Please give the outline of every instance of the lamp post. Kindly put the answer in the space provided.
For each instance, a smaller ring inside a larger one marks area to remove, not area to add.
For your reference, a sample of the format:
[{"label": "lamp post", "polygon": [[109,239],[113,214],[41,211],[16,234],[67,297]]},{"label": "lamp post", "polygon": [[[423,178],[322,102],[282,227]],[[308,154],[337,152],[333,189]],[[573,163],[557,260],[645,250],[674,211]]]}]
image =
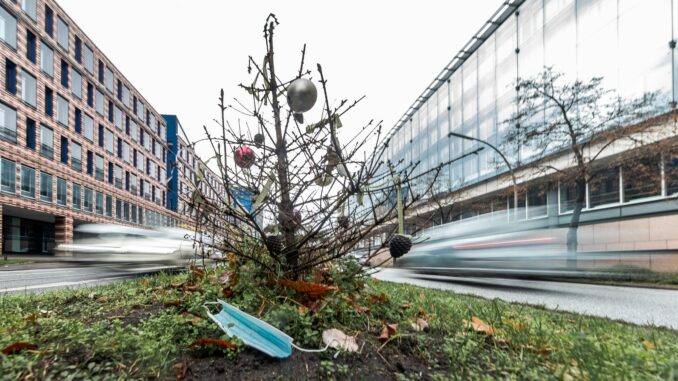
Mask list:
[{"label": "lamp post", "polygon": [[507,166],[509,170],[512,180],[513,184],[514,202],[514,208],[517,214],[518,200],[517,183],[513,168],[510,163],[505,156],[500,150],[490,143],[484,140],[479,139],[474,137],[456,133],[454,132],[449,132],[447,137],[452,137],[452,136],[463,139],[478,142],[485,145],[489,147],[499,154]]}]

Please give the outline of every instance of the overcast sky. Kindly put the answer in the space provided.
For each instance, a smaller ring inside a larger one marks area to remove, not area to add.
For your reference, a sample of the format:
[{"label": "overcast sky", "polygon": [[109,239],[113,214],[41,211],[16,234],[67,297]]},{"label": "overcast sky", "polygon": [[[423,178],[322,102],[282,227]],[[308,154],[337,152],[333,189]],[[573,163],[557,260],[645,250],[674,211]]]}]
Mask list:
[{"label": "overcast sky", "polygon": [[[309,0],[305,1],[127,0],[57,0],[65,10],[126,77],[159,112],[178,116],[190,140],[203,138],[202,124],[212,128],[220,110],[216,107],[219,89],[223,88],[227,99],[238,97],[246,100],[246,94],[236,86],[251,80],[246,71],[248,55],[252,55],[260,62],[265,50],[261,29],[268,14],[274,12],[280,21],[276,42],[276,64],[283,79],[293,76],[298,66],[301,47],[307,43],[307,67],[315,69],[316,63],[321,63],[328,82],[331,100],[367,98],[341,121],[348,128],[358,128],[371,119],[382,120],[389,130],[424,89],[501,4],[503,0],[335,1]],[[198,153],[206,160],[210,152],[205,145],[197,145]],[[237,121],[237,115],[231,114],[226,117]]]}]

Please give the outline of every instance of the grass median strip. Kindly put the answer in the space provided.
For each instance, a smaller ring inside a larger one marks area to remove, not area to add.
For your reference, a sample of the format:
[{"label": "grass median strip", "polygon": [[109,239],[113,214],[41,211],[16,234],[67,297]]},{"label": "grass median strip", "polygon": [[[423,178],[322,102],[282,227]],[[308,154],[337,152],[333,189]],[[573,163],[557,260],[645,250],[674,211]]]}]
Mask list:
[{"label": "grass median strip", "polygon": [[[240,271],[237,275],[219,268],[178,275],[162,274],[94,288],[0,297],[0,348],[6,349],[0,356],[0,379],[63,379],[69,377],[91,379],[193,378],[250,379],[477,379],[492,378],[551,379],[667,379],[678,377],[678,333],[667,329],[636,326],[609,320],[454,294],[450,292],[364,279],[342,278],[343,269],[327,274],[337,286],[319,297],[300,296],[300,292],[261,277],[254,271]],[[336,355],[336,350],[318,354],[296,352],[287,360],[274,360],[243,346],[239,340],[228,337],[206,317],[201,303],[221,298],[285,331],[301,346],[320,349],[323,329],[337,328],[356,339],[361,351]],[[217,342],[224,340],[236,346],[194,344]]]}]

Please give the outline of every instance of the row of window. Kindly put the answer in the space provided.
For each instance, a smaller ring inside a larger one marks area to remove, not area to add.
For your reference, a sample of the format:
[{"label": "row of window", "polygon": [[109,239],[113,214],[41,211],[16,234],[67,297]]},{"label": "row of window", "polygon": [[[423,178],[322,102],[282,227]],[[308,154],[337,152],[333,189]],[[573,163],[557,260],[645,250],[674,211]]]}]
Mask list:
[{"label": "row of window", "polygon": [[[124,117],[124,125],[126,134],[132,137],[132,141],[139,142],[147,151],[165,163],[166,157],[165,147],[145,133],[144,129],[139,129],[137,136],[137,124],[128,117]],[[37,107],[37,85],[36,78],[26,71],[21,69],[21,99],[30,106]],[[74,107],[75,131],[81,134],[90,141],[94,141],[94,119],[88,114]],[[57,121],[65,127],[69,127],[69,101],[58,93],[56,99],[56,113]],[[17,75],[17,66],[10,60],[6,58],[6,90],[15,95],[17,91],[16,79]],[[54,91],[45,85],[45,115],[52,117],[54,113]],[[119,130],[123,130],[123,115],[119,108],[112,109],[109,104],[110,119]],[[113,153],[113,132],[107,128],[105,141],[108,151]],[[101,132],[99,138],[99,144],[103,147],[104,141]],[[16,141],[11,133],[5,138],[11,141]],[[103,126],[99,124],[99,131],[103,131]]]},{"label": "row of window", "polygon": [[[162,140],[166,140],[165,127],[157,117],[149,110],[145,110],[144,103],[135,96],[130,96],[131,92],[129,86],[123,84],[121,79],[117,79],[109,66],[99,59],[97,78],[102,85],[140,119],[145,121],[146,125],[152,128]],[[17,25],[16,18],[2,6],[0,6],[0,21],[4,27],[0,27],[0,38],[15,49],[17,48]],[[83,43],[81,37],[75,36],[74,43],[73,58],[88,72],[93,76],[95,75],[94,60],[94,52],[90,46]],[[70,76],[74,95],[81,99],[82,95],[82,75],[75,69],[70,70],[67,62],[61,59],[61,84],[68,89]],[[70,53],[70,27],[61,17],[56,16],[56,23],[57,45],[66,53]],[[54,51],[42,40],[40,64],[43,71],[53,77]],[[49,37],[54,37],[54,23],[55,15],[53,10],[45,3],[45,12],[44,31]],[[36,50],[37,38],[31,31],[27,29],[27,58],[36,64]],[[22,0],[22,9],[37,23],[37,0]]]},{"label": "row of window", "polygon": [[[38,199],[42,202],[51,203],[56,202],[56,206],[69,207],[67,180],[56,176],[56,196],[53,191],[55,183],[53,175],[22,164],[19,191],[21,197],[32,199]],[[112,197],[103,193],[73,182],[70,204],[71,209],[113,217]],[[14,195],[17,193],[16,174],[16,162],[0,157],[0,191]],[[123,219],[128,222],[137,223],[136,213],[139,208],[139,224],[142,224],[143,207],[118,199],[117,198],[115,211],[117,219]],[[148,224],[159,224],[157,220],[167,220],[167,216],[162,216],[156,212],[147,210],[152,214],[151,218],[153,222]],[[39,190],[35,182],[39,174]]]}]

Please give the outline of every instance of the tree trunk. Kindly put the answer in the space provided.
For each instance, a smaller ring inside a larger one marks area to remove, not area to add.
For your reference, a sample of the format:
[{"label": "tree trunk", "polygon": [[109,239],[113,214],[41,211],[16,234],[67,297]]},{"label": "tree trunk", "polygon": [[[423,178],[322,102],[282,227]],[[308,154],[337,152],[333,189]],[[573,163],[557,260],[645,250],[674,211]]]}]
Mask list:
[{"label": "tree trunk", "polygon": [[570,269],[576,269],[577,265],[577,259],[576,259],[578,243],[578,230],[581,213],[585,203],[585,180],[576,180],[576,190],[575,205],[568,228],[567,239],[567,267]]},{"label": "tree trunk", "polygon": [[281,198],[278,207],[278,221],[281,227],[284,242],[287,271],[293,271],[297,264],[298,252],[296,248],[295,237],[294,209],[290,196],[290,185],[288,179],[288,166],[287,149],[285,139],[283,135],[281,117],[280,115],[281,109],[278,98],[277,80],[275,71],[273,42],[274,26],[273,22],[270,23],[268,34],[269,43],[268,60],[268,64],[270,76],[269,81],[269,85],[273,112],[276,137],[276,152],[278,161],[276,167],[278,180],[280,187]]}]

